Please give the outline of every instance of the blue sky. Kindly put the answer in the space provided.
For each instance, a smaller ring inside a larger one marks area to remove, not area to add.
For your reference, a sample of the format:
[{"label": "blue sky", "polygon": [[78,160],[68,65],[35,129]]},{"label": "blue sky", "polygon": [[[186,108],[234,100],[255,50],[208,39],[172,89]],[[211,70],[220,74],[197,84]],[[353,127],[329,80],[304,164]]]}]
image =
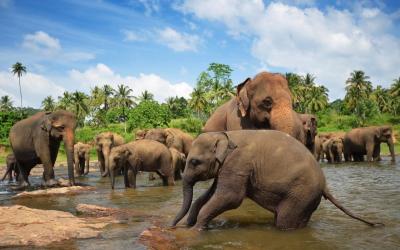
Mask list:
[{"label": "blue sky", "polygon": [[375,85],[391,86],[392,80],[400,76],[400,1],[324,1],[302,0],[273,1],[217,0],[186,0],[170,1],[156,0],[96,1],[66,0],[50,1],[0,0],[0,91],[0,95],[8,94],[13,98],[15,106],[19,103],[17,79],[9,72],[12,64],[19,61],[26,65],[29,73],[22,78],[24,105],[39,107],[43,98],[51,94],[55,99],[65,91],[81,90],[88,93],[94,85],[109,85],[128,84],[137,95],[146,89],[154,93],[159,102],[172,95],[188,96],[200,72],[206,69],[210,62],[228,63],[234,70],[232,77],[235,84],[263,70],[279,72],[313,73],[316,77],[316,82],[329,87],[331,100],[344,96],[344,83],[350,72],[356,69],[364,70]]}]

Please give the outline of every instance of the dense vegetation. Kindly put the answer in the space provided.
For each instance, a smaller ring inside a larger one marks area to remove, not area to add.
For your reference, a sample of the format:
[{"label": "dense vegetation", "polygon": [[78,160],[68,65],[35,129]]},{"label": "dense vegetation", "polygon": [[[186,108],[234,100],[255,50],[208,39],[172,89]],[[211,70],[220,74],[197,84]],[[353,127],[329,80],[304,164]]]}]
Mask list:
[{"label": "dense vegetation", "polygon": [[[139,96],[132,96],[132,90],[127,85],[121,84],[115,89],[108,84],[96,86],[87,93],[77,91],[73,92],[65,92],[55,100],[50,96],[46,97],[42,102],[41,110],[50,111],[61,109],[69,110],[75,113],[78,119],[77,140],[88,142],[99,132],[109,130],[117,132],[123,135],[128,139],[132,139],[134,131],[141,128],[164,127],[177,127],[193,134],[199,133],[203,124],[214,110],[220,105],[234,96],[235,90],[231,77],[232,69],[228,65],[213,63],[199,75],[196,85],[188,100],[182,97],[170,97],[163,103],[158,103],[154,98],[153,94],[145,91]],[[312,74],[300,75],[292,73],[285,73],[292,92],[294,107],[297,112],[318,114],[320,131],[348,130],[354,127],[379,124],[399,124],[400,120],[400,78],[394,79],[391,87],[386,89],[379,85],[374,88],[367,75],[362,71],[355,70],[348,78],[346,82],[346,94],[343,100],[339,99],[329,103],[328,96],[328,88],[316,82],[316,78]],[[13,123],[39,110],[15,108],[9,96],[2,96],[0,102],[0,120],[2,125],[0,129],[0,139],[2,144],[8,144],[8,132]]]}]

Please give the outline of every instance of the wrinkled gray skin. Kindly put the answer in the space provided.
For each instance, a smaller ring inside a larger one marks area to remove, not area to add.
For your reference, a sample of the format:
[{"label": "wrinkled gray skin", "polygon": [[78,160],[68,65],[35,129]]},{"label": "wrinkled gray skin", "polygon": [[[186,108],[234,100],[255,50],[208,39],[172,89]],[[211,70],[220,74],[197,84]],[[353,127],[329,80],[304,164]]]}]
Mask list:
[{"label": "wrinkled gray skin", "polygon": [[[202,229],[214,218],[225,211],[239,207],[245,197],[250,198],[262,207],[275,214],[274,226],[284,230],[305,227],[313,212],[318,208],[322,195],[336,206],[350,216],[372,226],[376,224],[364,220],[356,216],[341,206],[329,192],[326,186],[323,172],[311,153],[298,141],[282,132],[269,130],[242,130],[237,131],[206,133],[200,135],[193,143],[192,148],[188,156],[183,177],[183,204],[172,224],[174,226],[183,218],[190,209],[187,219],[187,225],[192,226],[196,229]],[[214,179],[213,185],[191,205],[193,196],[193,187],[197,181],[204,181],[209,179]]]},{"label": "wrinkled gray skin", "polygon": [[281,74],[277,74],[265,72],[260,72],[253,79],[249,78],[237,86],[237,91],[236,96],[216,109],[204,125],[203,132],[210,132],[227,131],[247,129],[270,129],[285,132],[297,139],[305,145],[305,138],[302,123],[298,115],[293,109],[291,93],[286,79]]},{"label": "wrinkled gray skin", "polygon": [[317,120],[316,116],[309,114],[298,114],[299,117],[303,125],[304,134],[305,138],[304,140],[305,142],[305,146],[313,153],[315,150],[315,138],[318,132],[317,129]]},{"label": "wrinkled gray skin", "polygon": [[79,142],[74,145],[74,157],[75,169],[75,173],[77,176],[86,175],[89,173],[90,151],[91,147],[89,144],[85,144],[81,142]]},{"label": "wrinkled gray skin", "polygon": [[115,181],[115,176],[122,167],[124,170],[124,175],[125,187],[129,187],[136,188],[136,176],[138,171],[155,172],[161,177],[165,186],[170,185],[174,185],[174,176],[172,165],[172,157],[168,148],[164,145],[156,141],[144,139],[142,140],[136,140],[132,142],[111,148],[109,168],[112,189],[114,189]]},{"label": "wrinkled gray skin", "polygon": [[344,139],[340,138],[332,137],[334,138],[327,139],[323,144],[323,149],[327,159],[328,163],[340,163],[342,160],[343,151],[344,147],[343,144],[343,140]]},{"label": "wrinkled gray skin", "polygon": [[124,140],[123,137],[115,133],[111,132],[103,132],[95,137],[95,141],[98,158],[100,169],[100,170],[102,177],[105,177],[109,175],[108,171],[109,167],[108,165],[109,161],[109,156],[112,148],[116,146],[118,146],[124,144]]},{"label": "wrinkled gray skin", "polygon": [[11,128],[9,137],[12,149],[18,163],[22,180],[22,186],[30,185],[28,177],[32,168],[39,164],[43,164],[44,171],[43,174],[43,185],[48,186],[53,186],[58,183],[55,179],[53,167],[56,160],[61,140],[63,140],[67,157],[69,182],[71,186],[75,184],[74,175],[73,153],[74,139],[74,133],[76,126],[76,119],[74,114],[70,112],[62,110],[51,112],[40,112],[30,117],[18,122]]},{"label": "wrinkled gray skin", "polygon": [[8,154],[6,157],[6,171],[4,175],[1,180],[2,181],[4,181],[7,177],[8,175],[8,181],[11,182],[13,181],[13,177],[14,175],[17,181],[19,177],[19,168],[18,168],[15,156],[12,154]]},{"label": "wrinkled gray skin", "polygon": [[367,127],[352,129],[351,131],[347,132],[344,138],[344,153],[345,161],[349,161],[352,159],[355,161],[362,161],[365,154],[367,157],[367,161],[380,161],[380,144],[384,142],[388,145],[390,151],[391,157],[391,161],[395,162],[394,142],[395,141],[392,129],[390,126],[370,126],[372,127]]},{"label": "wrinkled gray skin", "polygon": [[172,158],[172,165],[174,174],[174,178],[175,180],[179,180],[182,179],[181,174],[183,173],[186,161],[186,157],[185,155],[174,148],[169,148]]}]

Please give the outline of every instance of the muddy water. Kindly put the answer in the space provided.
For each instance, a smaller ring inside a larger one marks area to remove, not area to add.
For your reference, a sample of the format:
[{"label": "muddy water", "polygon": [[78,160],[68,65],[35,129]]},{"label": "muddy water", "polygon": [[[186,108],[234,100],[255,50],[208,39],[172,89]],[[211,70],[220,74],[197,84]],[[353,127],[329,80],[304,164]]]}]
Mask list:
[{"label": "muddy water", "polygon": [[[273,226],[273,217],[271,213],[259,207],[250,200],[245,200],[240,208],[223,214],[212,221],[209,229],[183,242],[186,249],[367,249],[400,249],[400,158],[395,165],[391,165],[386,157],[379,164],[361,163],[330,165],[322,164],[330,190],[339,201],[352,211],[368,219],[385,223],[385,228],[371,228],[346,216],[327,201],[323,200],[306,228],[298,230],[285,232],[276,230]],[[0,205],[18,204],[41,209],[52,209],[66,211],[76,214],[75,208],[77,204],[82,203],[121,208],[130,208],[147,213],[153,214],[161,225],[166,225],[171,221],[180,207],[181,201],[181,182],[173,187],[161,187],[161,181],[147,181],[147,174],[140,175],[138,179],[139,187],[135,190],[127,190],[123,188],[123,178],[117,179],[117,189],[111,190],[108,178],[100,178],[98,172],[91,172],[88,177],[79,178],[79,181],[95,186],[96,190],[72,196],[59,196],[30,198],[10,199],[12,193],[6,192],[10,186],[0,185]],[[136,241],[141,231],[153,223],[141,218],[125,224],[117,224],[109,226],[102,234],[100,238],[81,240],[72,240],[52,245],[48,248],[71,249],[147,249]],[[198,183],[195,188],[195,196],[199,195],[211,183]],[[66,168],[56,168],[56,177],[66,176]],[[31,182],[40,184],[40,177],[31,177]]]}]

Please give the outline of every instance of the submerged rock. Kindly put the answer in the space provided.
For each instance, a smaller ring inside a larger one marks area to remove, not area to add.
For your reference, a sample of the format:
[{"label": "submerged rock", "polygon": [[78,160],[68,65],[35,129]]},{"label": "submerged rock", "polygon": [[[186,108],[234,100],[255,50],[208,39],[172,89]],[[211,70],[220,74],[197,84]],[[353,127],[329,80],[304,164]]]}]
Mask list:
[{"label": "submerged rock", "polygon": [[67,186],[69,187],[51,188],[42,190],[28,191],[22,192],[12,197],[15,198],[34,197],[38,196],[57,195],[67,195],[76,194],[84,191],[88,191],[96,188],[89,186]]},{"label": "submerged rock", "polygon": [[94,205],[88,204],[78,204],[76,208],[77,212],[83,215],[83,216],[100,218],[98,217],[111,217],[119,221],[129,220],[141,218],[142,219],[154,216],[150,215],[130,209],[111,208]]},{"label": "submerged rock", "polygon": [[91,219],[79,218],[67,212],[52,210],[47,210],[33,209],[23,206],[16,205],[8,207],[0,207],[0,247],[11,246],[21,246],[25,245],[44,246],[54,242],[75,238],[89,238],[98,237],[102,229],[110,223],[104,220],[98,221]]},{"label": "submerged rock", "polygon": [[157,226],[153,226],[145,230],[141,233],[139,238],[139,242],[144,245],[150,249],[155,250],[167,250],[180,249],[180,246],[177,244],[175,236],[167,230]]}]

